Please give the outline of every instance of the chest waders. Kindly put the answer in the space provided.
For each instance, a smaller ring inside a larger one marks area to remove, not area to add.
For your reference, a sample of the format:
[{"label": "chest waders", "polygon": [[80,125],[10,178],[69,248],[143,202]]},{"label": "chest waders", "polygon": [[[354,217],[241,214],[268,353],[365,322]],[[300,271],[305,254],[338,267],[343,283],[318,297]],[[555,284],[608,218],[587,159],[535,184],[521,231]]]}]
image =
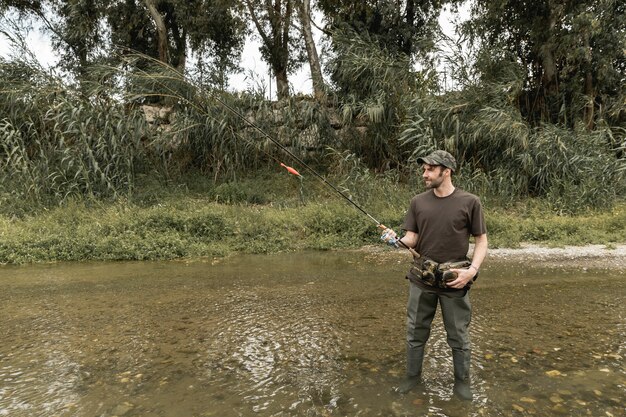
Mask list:
[{"label": "chest waders", "polygon": [[454,394],[465,400],[472,400],[469,374],[471,353],[469,335],[469,326],[471,319],[471,307],[468,291],[473,280],[463,290],[445,291],[447,282],[455,280],[458,274],[449,270],[454,269],[468,268],[470,264],[469,260],[454,262],[437,263],[425,257],[420,257],[415,259],[412,267],[407,277],[411,282],[407,308],[406,339],[407,365],[406,378],[396,390],[401,393],[406,393],[420,384],[421,378],[425,345],[430,335],[431,326],[438,304],[440,305],[448,344],[452,350],[454,373]]}]

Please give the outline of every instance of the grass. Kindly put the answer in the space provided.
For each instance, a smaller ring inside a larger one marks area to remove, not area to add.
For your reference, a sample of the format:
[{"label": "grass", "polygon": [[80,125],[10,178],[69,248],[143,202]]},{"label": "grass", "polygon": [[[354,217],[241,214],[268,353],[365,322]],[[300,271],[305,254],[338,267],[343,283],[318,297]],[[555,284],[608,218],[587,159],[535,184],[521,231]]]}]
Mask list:
[{"label": "grass", "polygon": [[[229,184],[217,186],[196,176],[176,187],[144,186],[133,201],[101,202],[70,201],[56,208],[37,211],[18,218],[6,213],[0,217],[0,264],[61,261],[110,260],[147,260],[226,256],[237,253],[269,253],[291,251],[344,249],[379,243],[377,231],[373,222],[318,182],[304,185],[305,202],[300,199],[299,182],[292,176],[267,174]],[[525,241],[550,246],[601,244],[611,246],[626,242],[626,202],[622,201],[608,210],[566,216],[555,213],[547,203],[537,199],[498,205],[493,198],[483,198],[491,247],[516,247]],[[399,186],[391,180],[369,178],[365,184],[344,184],[360,191],[353,198],[386,225],[399,230],[410,197],[419,190],[409,185]]]}]

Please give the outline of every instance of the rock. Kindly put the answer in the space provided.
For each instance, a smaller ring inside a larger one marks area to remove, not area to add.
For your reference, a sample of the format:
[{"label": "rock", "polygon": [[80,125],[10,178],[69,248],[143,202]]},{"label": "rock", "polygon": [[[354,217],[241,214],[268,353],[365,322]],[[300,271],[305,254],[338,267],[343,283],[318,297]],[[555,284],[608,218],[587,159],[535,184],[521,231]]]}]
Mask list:
[{"label": "rock", "polygon": [[556,377],[564,375],[559,371],[557,370],[551,370],[544,373],[550,377]]},{"label": "rock", "polygon": [[117,417],[122,417],[126,415],[131,411],[134,409],[134,405],[128,402],[123,402],[125,403],[119,404],[112,410],[112,415],[119,416]]},{"label": "rock", "polygon": [[513,404],[512,407],[517,411],[522,413],[525,412],[525,409],[522,407],[516,404]]}]

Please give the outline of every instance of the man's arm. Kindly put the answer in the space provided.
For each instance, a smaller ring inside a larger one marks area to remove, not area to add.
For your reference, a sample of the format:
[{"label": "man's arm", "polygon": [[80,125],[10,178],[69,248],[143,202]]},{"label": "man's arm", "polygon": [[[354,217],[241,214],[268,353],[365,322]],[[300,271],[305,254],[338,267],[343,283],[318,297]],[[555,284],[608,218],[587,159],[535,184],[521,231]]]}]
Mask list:
[{"label": "man's arm", "polygon": [[471,266],[466,269],[450,269],[454,272],[457,272],[458,276],[455,280],[447,284],[447,287],[461,289],[477,274],[479,269],[487,254],[488,246],[487,234],[483,234],[475,237],[475,243]]},{"label": "man's arm", "polygon": [[[472,260],[472,266],[477,270],[473,272],[476,274],[487,254],[488,248],[488,241],[486,233],[475,237],[475,245]],[[471,266],[470,269],[474,269]]]},{"label": "man's arm", "polygon": [[406,231],[405,235],[399,240],[401,240],[403,244],[410,248],[414,248],[417,245],[418,237],[417,233],[410,231]]}]

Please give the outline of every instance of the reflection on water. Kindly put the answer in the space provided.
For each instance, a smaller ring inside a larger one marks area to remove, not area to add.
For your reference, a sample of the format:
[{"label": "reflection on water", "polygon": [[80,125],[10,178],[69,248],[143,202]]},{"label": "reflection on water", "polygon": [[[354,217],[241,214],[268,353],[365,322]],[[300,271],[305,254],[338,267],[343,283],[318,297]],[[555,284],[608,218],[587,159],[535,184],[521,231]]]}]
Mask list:
[{"label": "reflection on water", "polygon": [[489,416],[564,415],[625,416],[626,372],[624,365],[626,342],[625,273],[532,267],[490,261],[472,292],[474,311],[471,333],[473,343],[472,378],[476,399],[469,405],[452,399],[452,364],[439,314],[435,319],[425,364],[423,388],[403,397],[392,392],[404,373],[404,321],[408,282],[402,278],[407,266],[404,259],[348,252],[239,257],[216,263],[198,262],[68,264],[1,268],[0,278],[0,416]]}]

